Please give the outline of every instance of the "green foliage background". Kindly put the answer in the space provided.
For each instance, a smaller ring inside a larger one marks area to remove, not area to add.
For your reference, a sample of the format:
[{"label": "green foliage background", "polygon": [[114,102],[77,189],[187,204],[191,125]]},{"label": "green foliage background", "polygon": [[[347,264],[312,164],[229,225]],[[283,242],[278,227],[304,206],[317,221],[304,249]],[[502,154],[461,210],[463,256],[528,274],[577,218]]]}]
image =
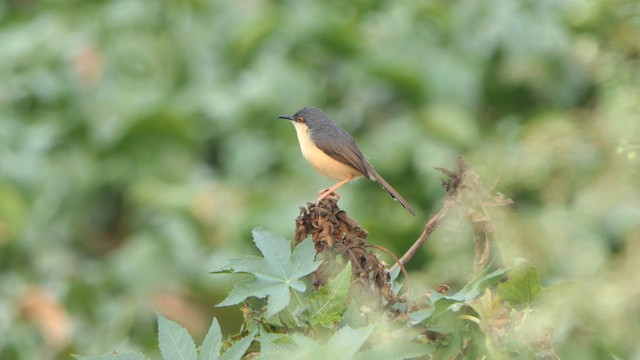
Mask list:
[{"label": "green foliage background", "polygon": [[[250,230],[256,225],[291,237],[298,208],[331,182],[314,174],[300,155],[291,124],[275,118],[306,105],[319,106],[352,134],[383,176],[419,210],[414,219],[373,183],[362,180],[343,189],[341,205],[370,231],[370,240],[400,254],[416,237],[443,195],[434,166],[451,167],[456,155],[463,153],[490,186],[516,201],[512,207],[494,210],[497,246],[506,265],[521,257],[535,262],[546,285],[566,284],[544,312],[553,326],[557,353],[565,359],[640,358],[640,163],[640,6],[635,0],[337,1],[163,1],[141,0],[64,1],[11,0],[0,2],[0,359],[69,358],[70,353],[101,354],[113,351],[156,351],[156,310],[186,326],[200,343],[214,314],[226,332],[236,332],[240,319],[238,309],[214,309],[236,280],[207,274],[233,256],[250,251]],[[450,217],[410,265],[413,283],[424,290],[445,282],[456,288],[468,280],[473,253],[470,229]]]}]

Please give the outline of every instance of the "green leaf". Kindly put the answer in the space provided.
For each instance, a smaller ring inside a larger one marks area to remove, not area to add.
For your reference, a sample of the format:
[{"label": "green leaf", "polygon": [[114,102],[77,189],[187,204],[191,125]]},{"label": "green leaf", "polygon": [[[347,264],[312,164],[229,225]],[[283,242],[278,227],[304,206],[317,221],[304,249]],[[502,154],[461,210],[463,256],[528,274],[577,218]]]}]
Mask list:
[{"label": "green leaf", "polygon": [[346,358],[350,358],[354,356],[371,334],[373,330],[373,325],[371,326],[356,329],[346,326],[339,330],[328,342],[326,346],[327,348],[327,357],[324,359],[333,359]]},{"label": "green leaf", "polygon": [[433,307],[422,310],[418,310],[416,314],[410,313],[409,315],[415,325],[418,321],[429,325],[429,330],[445,334],[449,334],[458,330],[462,325],[457,319],[460,314],[460,310],[465,304],[463,301],[455,300],[449,297],[445,297],[440,294],[436,293],[440,297],[432,295]]},{"label": "green leaf", "polygon": [[169,320],[160,314],[158,314],[158,335],[160,351],[165,360],[196,360],[196,348],[192,338],[186,330],[174,321]]},{"label": "green leaf", "polygon": [[435,309],[435,307],[430,307],[428,308],[422,309],[414,311],[408,314],[409,317],[411,321],[411,324],[415,325],[423,321],[428,318],[434,313]]},{"label": "green leaf", "polygon": [[210,327],[207,334],[204,339],[198,356],[198,360],[218,360],[221,345],[222,337],[221,330],[218,322],[216,318],[214,318]]},{"label": "green leaf", "polygon": [[[466,338],[464,331],[456,331],[449,333],[443,340],[435,342],[437,345],[435,355],[433,358],[438,360],[451,359],[465,359],[463,351],[465,346],[464,341]],[[499,359],[502,360],[507,360],[505,359]]]},{"label": "green leaf", "polygon": [[341,317],[340,324],[342,326],[348,325],[353,328],[359,328],[367,325],[368,323],[367,317],[361,310],[356,302],[350,302]]},{"label": "green leaf", "polygon": [[373,326],[354,329],[348,326],[345,326],[334,334],[325,344],[313,339],[297,334],[292,335],[285,340],[292,340],[294,344],[276,344],[276,341],[286,339],[282,337],[269,336],[265,337],[261,333],[261,341],[265,340],[260,359],[265,360],[277,359],[304,360],[352,359],[368,338],[373,330]]},{"label": "green leaf", "polygon": [[276,334],[263,331],[260,334],[259,338],[260,342],[261,354],[259,358],[261,360],[280,360],[284,358],[289,358],[296,359],[291,356],[295,349],[295,343],[289,334]]},{"label": "green leaf", "polygon": [[198,360],[238,360],[242,357],[256,335],[252,334],[235,342],[221,357],[220,352],[222,341],[222,336],[220,327],[218,321],[214,318],[211,326],[204,340],[199,352]]},{"label": "green leaf", "polygon": [[141,354],[137,353],[117,353],[113,354],[104,355],[96,356],[89,356],[71,355],[77,360],[146,360],[148,359]]},{"label": "green leaf", "polygon": [[255,333],[252,334],[237,341],[219,358],[222,360],[240,360],[247,350],[251,344],[255,337]]},{"label": "green leaf", "polygon": [[487,274],[488,268],[486,268],[478,274],[462,289],[452,296],[444,296],[450,299],[460,301],[464,301],[468,303],[482,294],[484,290],[502,279],[509,270],[503,269],[499,269]]},{"label": "green leaf", "polygon": [[446,295],[433,291],[428,302],[429,307],[408,313],[412,325],[420,323],[430,324],[430,329],[444,334],[456,331],[460,326],[456,319],[460,310],[465,306],[471,304],[473,300],[480,296],[484,290],[500,280],[507,271],[500,269],[487,274],[487,270],[485,269],[477,275],[462,289],[452,295]]},{"label": "green leaf", "polygon": [[355,355],[354,359],[359,360],[377,359],[394,360],[412,359],[424,356],[433,353],[435,348],[434,344],[429,344],[419,343],[411,338],[410,336],[406,336],[401,339],[382,339],[382,341],[373,342],[372,346],[366,350]]},{"label": "green leaf", "polygon": [[400,267],[399,266],[394,268],[389,272],[390,278],[391,288],[392,292],[396,295],[398,295],[401,289],[403,284],[398,281],[397,279],[401,271]]},{"label": "green leaf", "polygon": [[524,260],[510,273],[510,279],[507,281],[498,285],[497,290],[501,298],[513,306],[520,305],[530,306],[538,297],[541,293],[543,289],[540,276],[539,271],[535,265],[528,261]]},{"label": "green leaf", "polygon": [[216,273],[225,272],[253,274],[254,278],[237,284],[230,293],[218,306],[227,306],[236,304],[250,297],[262,298],[269,297],[266,315],[272,316],[284,309],[289,303],[291,295],[289,288],[303,293],[307,289],[301,278],[316,270],[322,261],[315,261],[315,249],[311,239],[307,239],[298,245],[292,255],[289,241],[281,236],[257,229],[256,228],[253,232],[254,242],[264,257],[248,256],[233,259],[224,267],[213,272]]},{"label": "green leaf", "polygon": [[306,312],[309,317],[309,321],[312,327],[320,326],[330,328],[332,328],[336,322],[340,321],[341,316],[347,307],[347,298],[350,288],[352,273],[351,263],[348,263],[342,271],[333,279],[329,283],[312,294],[309,299],[310,305]]}]

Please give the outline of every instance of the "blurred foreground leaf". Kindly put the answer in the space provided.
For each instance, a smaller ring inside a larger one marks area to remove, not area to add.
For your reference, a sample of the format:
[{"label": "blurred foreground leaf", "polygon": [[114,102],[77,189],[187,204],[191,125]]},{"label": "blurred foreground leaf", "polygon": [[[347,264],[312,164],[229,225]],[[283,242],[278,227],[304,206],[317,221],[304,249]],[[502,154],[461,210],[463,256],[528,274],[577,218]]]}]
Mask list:
[{"label": "blurred foreground leaf", "polygon": [[347,298],[351,282],[352,267],[350,262],[340,273],[326,285],[315,292],[309,297],[310,306],[307,312],[309,316],[309,321],[312,327],[321,326],[329,328],[333,327],[336,322],[340,321],[341,317],[347,306]]},{"label": "blurred foreground leaf", "polygon": [[501,298],[513,306],[520,305],[530,306],[538,297],[543,290],[540,277],[539,271],[535,265],[528,261],[523,261],[510,273],[511,275],[509,280],[498,285],[497,290]]},{"label": "blurred foreground leaf", "polygon": [[148,359],[141,354],[137,353],[114,353],[114,354],[95,356],[83,356],[73,355],[74,358],[78,360],[144,360]]},{"label": "blurred foreground leaf", "polygon": [[352,359],[373,331],[373,326],[354,329],[348,326],[345,326],[333,335],[326,344],[322,344],[317,341],[307,337],[296,334],[285,338],[294,342],[288,345],[275,344],[283,337],[273,336],[261,336],[261,343],[263,347],[262,360],[290,358],[289,359],[319,360],[330,359]]}]

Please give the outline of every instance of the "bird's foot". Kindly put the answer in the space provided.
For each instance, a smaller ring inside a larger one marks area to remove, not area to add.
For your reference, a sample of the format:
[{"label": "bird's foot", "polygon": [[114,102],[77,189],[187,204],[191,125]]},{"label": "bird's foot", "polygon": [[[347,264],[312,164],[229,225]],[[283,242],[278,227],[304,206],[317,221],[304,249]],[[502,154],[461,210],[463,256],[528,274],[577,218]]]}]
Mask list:
[{"label": "bird's foot", "polygon": [[319,196],[316,201],[316,205],[317,205],[323,200],[327,198],[331,198],[335,200],[336,202],[340,199],[340,195],[339,194],[334,192],[335,191],[329,191],[332,189],[323,189],[318,192],[318,196]]}]

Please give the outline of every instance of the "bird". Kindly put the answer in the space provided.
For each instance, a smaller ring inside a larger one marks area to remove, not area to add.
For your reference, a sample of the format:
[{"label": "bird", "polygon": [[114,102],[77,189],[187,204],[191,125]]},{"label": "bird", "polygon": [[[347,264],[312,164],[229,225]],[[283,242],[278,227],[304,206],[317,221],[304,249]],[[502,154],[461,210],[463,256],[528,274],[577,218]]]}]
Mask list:
[{"label": "bird", "polygon": [[304,106],[293,115],[282,115],[277,118],[290,120],[295,128],[301,151],[304,157],[316,171],[322,175],[338,182],[319,196],[315,204],[317,204],[345,184],[360,177],[366,177],[378,183],[383,188],[411,214],[415,216],[415,212],[405,199],[375,170],[367,158],[358,147],[352,136],[333,121],[321,110],[315,107]]}]

